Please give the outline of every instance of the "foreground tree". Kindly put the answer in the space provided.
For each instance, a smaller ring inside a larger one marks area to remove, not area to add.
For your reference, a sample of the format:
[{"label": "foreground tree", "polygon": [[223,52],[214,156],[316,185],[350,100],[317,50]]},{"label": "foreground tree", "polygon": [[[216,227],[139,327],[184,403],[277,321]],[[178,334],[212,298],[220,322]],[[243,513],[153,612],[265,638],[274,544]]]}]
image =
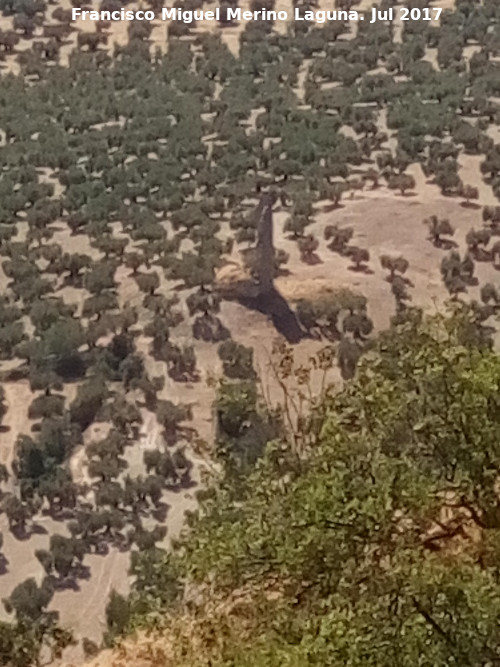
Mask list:
[{"label": "foreground tree", "polygon": [[[210,596],[197,598],[196,613],[189,616],[189,640],[169,648],[169,658],[180,667],[191,665],[200,651],[216,665],[238,663],[243,647],[246,665],[335,664],[410,667],[423,659],[434,666],[495,664],[500,656],[499,609],[499,503],[496,488],[500,466],[499,411],[483,407],[496,404],[500,370],[500,357],[489,349],[466,307],[459,306],[452,320],[439,317],[423,320],[420,311],[408,309],[401,324],[384,334],[344,391],[329,394],[298,430],[309,435],[310,448],[298,456],[284,433],[279,443],[271,441],[261,465],[245,480],[228,481],[208,493],[202,512],[191,521],[191,530],[174,560],[164,557],[155,569],[154,581],[185,575],[197,592],[210,581]],[[152,573],[150,557],[137,557],[138,586],[132,601],[136,609],[153,595],[154,604],[166,605],[144,578]],[[187,615],[169,614],[169,626],[182,635]],[[213,608],[214,594],[234,603]],[[243,621],[240,607],[242,586],[246,592]]]}]

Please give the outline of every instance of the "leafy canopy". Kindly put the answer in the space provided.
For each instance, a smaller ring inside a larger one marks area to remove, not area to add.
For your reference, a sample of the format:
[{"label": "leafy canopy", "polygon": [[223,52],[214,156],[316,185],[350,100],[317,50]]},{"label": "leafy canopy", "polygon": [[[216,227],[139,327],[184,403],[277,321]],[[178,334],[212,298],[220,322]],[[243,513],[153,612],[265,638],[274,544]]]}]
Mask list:
[{"label": "leafy canopy", "polygon": [[[211,590],[190,629],[202,643],[187,656],[176,655],[177,664],[258,666],[309,665],[398,667],[496,664],[500,660],[499,509],[497,492],[500,463],[500,357],[475,337],[467,310],[448,318],[424,319],[410,311],[404,322],[380,337],[375,350],[362,363],[355,380],[338,393],[329,394],[307,425],[317,435],[309,451],[297,456],[284,439],[269,443],[265,455],[246,479],[238,478],[237,484],[228,477],[205,493],[201,512],[191,519],[191,530],[173,559],[165,558],[158,571],[176,572],[197,591]],[[150,571],[139,555],[135,563],[137,601],[140,597],[142,574]],[[216,634],[218,642],[206,642],[207,627]],[[175,613],[168,622],[175,628]]]}]

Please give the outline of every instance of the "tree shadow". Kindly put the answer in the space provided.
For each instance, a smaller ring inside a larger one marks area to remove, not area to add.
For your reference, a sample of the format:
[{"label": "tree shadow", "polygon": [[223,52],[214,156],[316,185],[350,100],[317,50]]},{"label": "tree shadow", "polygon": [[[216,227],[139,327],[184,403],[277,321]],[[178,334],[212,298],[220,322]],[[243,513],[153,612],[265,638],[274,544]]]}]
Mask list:
[{"label": "tree shadow", "polygon": [[412,191],[408,191],[402,192],[398,191],[397,194],[401,197],[406,199],[409,198],[413,198],[418,196],[416,192]]},{"label": "tree shadow", "polygon": [[348,271],[349,270],[356,273],[362,273],[366,275],[371,275],[375,272],[367,266],[365,265],[352,265],[348,267]]},{"label": "tree shadow", "polygon": [[73,519],[75,515],[75,509],[73,508],[61,506],[51,507],[43,507],[41,511],[42,516],[49,516],[53,521],[60,522],[67,521]]},{"label": "tree shadow", "polygon": [[179,486],[179,490],[188,490],[193,488],[197,486],[197,484],[192,478],[190,474],[190,471],[188,470],[181,476]]},{"label": "tree shadow", "polygon": [[79,562],[75,562],[67,574],[58,576],[52,575],[50,576],[51,582],[56,590],[60,591],[67,590],[72,590],[76,592],[80,590],[79,580],[89,581],[91,578],[91,571],[90,567]]},{"label": "tree shadow", "polygon": [[73,569],[74,575],[78,578],[86,581],[90,580],[91,576],[91,568],[88,566],[81,563],[77,563]]},{"label": "tree shadow", "polygon": [[492,253],[488,250],[485,248],[476,248],[472,254],[475,261],[480,262],[491,262],[492,260]]},{"label": "tree shadow", "polygon": [[438,243],[433,243],[433,245],[437,248],[439,248],[445,250],[450,250],[458,247],[458,244],[454,241],[450,239],[440,239]]},{"label": "tree shadow", "polygon": [[10,531],[12,535],[16,540],[21,541],[26,541],[30,539],[32,535],[36,534],[40,534],[42,535],[47,534],[47,530],[38,524],[34,524],[28,528],[27,526],[18,524],[10,527]]},{"label": "tree shadow", "polygon": [[319,256],[315,253],[312,253],[309,255],[301,257],[301,261],[306,264],[310,266],[319,265],[317,264],[322,264],[323,262]]},{"label": "tree shadow", "polygon": [[4,554],[0,554],[0,576],[5,574],[9,571],[8,570],[9,561]]},{"label": "tree shadow", "polygon": [[67,231],[68,227],[63,225],[56,224],[52,224],[51,226],[50,224],[50,229],[57,233],[59,232],[63,232]]},{"label": "tree shadow", "polygon": [[169,504],[162,501],[154,508],[150,511],[150,515],[157,521],[161,523],[165,522],[170,508]]},{"label": "tree shadow", "polygon": [[197,483],[191,478],[190,471],[188,470],[178,477],[177,481],[171,482],[165,484],[165,489],[172,493],[179,493],[183,491],[191,489],[197,486]]},{"label": "tree shadow", "polygon": [[471,276],[464,276],[463,279],[467,286],[470,287],[474,287],[479,285],[479,281],[477,277]]},{"label": "tree shadow", "polygon": [[48,532],[46,528],[37,523],[33,523],[29,531],[30,535],[44,535],[48,534]]},{"label": "tree shadow", "polygon": [[67,577],[59,579],[55,577],[51,577],[51,582],[55,591],[60,592],[64,591],[69,590],[76,592],[80,591],[80,587],[77,580],[73,576],[69,575]]},{"label": "tree shadow", "polygon": [[412,280],[407,277],[400,274],[396,274],[393,276],[389,275],[384,278],[384,280],[390,284],[394,283],[394,278],[399,278],[405,284],[410,287],[414,287],[415,286]]},{"label": "tree shadow", "polygon": [[481,206],[472,202],[468,202],[464,201],[466,202],[461,202],[460,205],[463,209],[464,208],[472,210],[477,210],[481,209]]},{"label": "tree shadow", "polygon": [[[190,442],[197,435],[197,431],[192,427],[187,426],[183,425],[178,425],[173,429],[168,431],[164,429],[162,430],[162,434],[165,444],[169,447],[174,447],[178,443],[180,439],[184,439],[186,442]],[[190,407],[197,404],[193,402],[187,405]]]},{"label": "tree shadow", "polygon": [[345,205],[341,203],[333,203],[331,204],[327,204],[322,207],[322,212],[326,213],[330,213],[336,210],[342,209],[345,208]]},{"label": "tree shadow", "polygon": [[83,289],[83,282],[84,276],[79,274],[78,276],[73,277],[68,275],[64,277],[62,283],[62,287],[72,287],[78,289]]},{"label": "tree shadow", "polygon": [[305,329],[303,332],[303,338],[305,339],[317,341],[321,341],[322,339],[322,335],[320,330],[314,329]]}]

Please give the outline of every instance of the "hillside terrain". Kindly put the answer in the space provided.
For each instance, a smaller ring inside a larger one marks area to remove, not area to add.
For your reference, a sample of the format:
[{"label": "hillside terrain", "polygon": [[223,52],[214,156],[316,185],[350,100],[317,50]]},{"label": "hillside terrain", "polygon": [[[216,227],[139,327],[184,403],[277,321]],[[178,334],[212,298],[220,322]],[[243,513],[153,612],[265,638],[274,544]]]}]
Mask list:
[{"label": "hillside terrain", "polygon": [[[328,23],[252,21],[238,24],[162,22],[72,22],[70,1],[0,0],[0,378],[1,388],[0,477],[0,599],[0,664],[29,665],[37,655],[68,665],[147,618],[157,603],[139,590],[148,567],[164,572],[162,564],[203,496],[227,481],[245,486],[270,440],[305,447],[301,424],[325,401],[334,413],[333,391],[354,380],[359,359],[377,349],[379,333],[405,322],[415,310],[465,312],[489,349],[497,345],[496,318],[500,304],[500,8],[494,0],[396,3],[414,8],[444,7],[439,21],[343,22]],[[271,290],[263,290],[261,214],[263,202],[271,202],[272,247]],[[247,664],[229,650],[212,664]],[[114,0],[83,4],[85,8],[116,9]],[[213,8],[214,4],[183,0],[183,9]],[[371,1],[335,3],[369,12]],[[159,606],[162,610],[179,601],[177,587]],[[244,582],[236,578],[228,588],[247,596]],[[217,590],[214,604],[227,605],[225,592]],[[302,655],[289,656],[291,666],[306,664]],[[264,4],[253,0],[240,6],[257,10]],[[210,557],[200,587],[207,586]],[[295,6],[278,0],[276,10]]]},{"label": "hillside terrain", "polygon": [[498,417],[499,355],[491,351],[482,330],[472,326],[468,308],[449,316],[424,317],[412,307],[402,322],[380,336],[371,355],[361,362],[356,379],[339,392],[326,394],[295,434],[270,443],[258,466],[243,479],[230,474],[202,500],[202,513],[191,524],[191,530],[171,557],[157,555],[156,568],[152,569],[151,554],[138,559],[136,588],[125,607],[113,600],[113,629],[130,635],[112,651],[105,651],[90,664],[94,667],[177,665],[184,667],[312,665],[383,666],[495,665],[500,655],[498,561],[499,518],[498,483],[499,462]]}]

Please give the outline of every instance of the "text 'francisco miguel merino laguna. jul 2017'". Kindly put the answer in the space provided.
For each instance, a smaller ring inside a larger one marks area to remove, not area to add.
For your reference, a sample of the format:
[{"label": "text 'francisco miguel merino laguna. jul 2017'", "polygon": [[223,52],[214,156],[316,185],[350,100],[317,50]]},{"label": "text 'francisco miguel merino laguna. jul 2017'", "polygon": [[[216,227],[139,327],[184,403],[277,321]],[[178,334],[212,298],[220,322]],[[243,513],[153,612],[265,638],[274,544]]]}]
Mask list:
[{"label": "text 'francisco miguel merino laguna. jul 2017'", "polygon": [[214,21],[231,22],[268,20],[269,21],[312,21],[318,23],[324,23],[330,21],[368,21],[372,23],[379,21],[438,21],[443,10],[437,7],[429,8],[411,8],[399,7],[380,10],[374,7],[371,11],[366,13],[353,10],[335,10],[331,11],[321,10],[305,10],[297,7],[292,11],[281,10],[279,11],[263,9],[254,11],[244,10],[238,7],[216,7],[212,10],[187,10],[165,7],[159,12],[151,10],[128,10],[124,8],[112,11],[106,11],[88,10],[76,7],[72,8],[72,21],[82,20],[99,21],[151,21],[160,20],[164,21],[173,20],[189,23],[196,21]]}]

